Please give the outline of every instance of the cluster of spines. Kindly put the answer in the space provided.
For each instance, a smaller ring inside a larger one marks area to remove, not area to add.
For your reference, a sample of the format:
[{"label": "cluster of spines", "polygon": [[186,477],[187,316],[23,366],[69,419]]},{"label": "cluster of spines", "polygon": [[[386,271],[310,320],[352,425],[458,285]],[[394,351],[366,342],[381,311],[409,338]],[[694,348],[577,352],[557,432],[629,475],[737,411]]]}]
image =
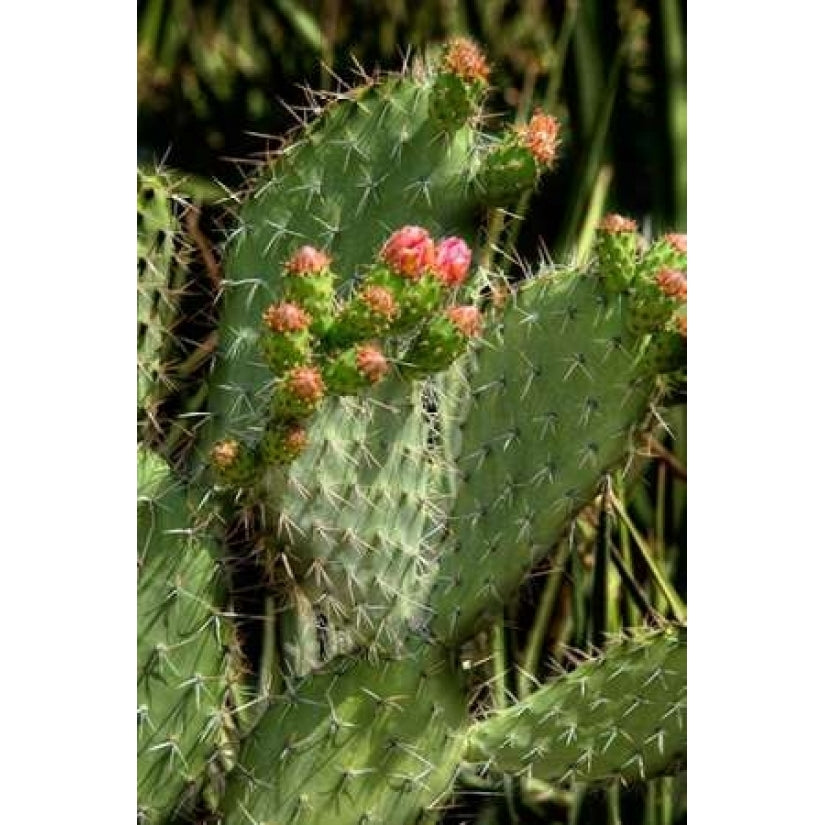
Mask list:
[{"label": "cluster of spines", "polygon": [[231,438],[220,441],[212,447],[211,461],[222,481],[233,486],[252,486],[264,466],[292,463],[308,444],[307,422],[326,397],[355,395],[382,382],[393,368],[388,352],[404,350],[396,360],[404,377],[417,378],[446,369],[481,332],[481,314],[475,306],[454,304],[455,295],[469,274],[472,255],[467,243],[459,237],[447,237],[437,243],[423,226],[404,226],[391,235],[349,299],[338,302],[331,256],[325,251],[307,245],[296,250],[283,269],[284,299],[269,305],[263,313],[260,353],[275,379],[265,433],[257,446],[251,447]]}]

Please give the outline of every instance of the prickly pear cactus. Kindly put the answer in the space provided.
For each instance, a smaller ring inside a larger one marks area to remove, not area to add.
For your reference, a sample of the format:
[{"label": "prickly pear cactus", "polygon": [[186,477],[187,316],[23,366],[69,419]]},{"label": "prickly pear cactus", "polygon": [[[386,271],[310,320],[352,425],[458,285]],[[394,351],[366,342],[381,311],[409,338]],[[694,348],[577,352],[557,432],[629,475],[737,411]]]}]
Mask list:
[{"label": "prickly pear cactus", "polygon": [[446,527],[448,536],[440,553],[441,563],[431,601],[434,631],[441,637],[459,640],[473,634],[483,613],[507,603],[526,574],[556,542],[571,519],[595,495],[600,478],[628,458],[654,393],[654,377],[640,368],[639,339],[627,330],[627,305],[609,293],[598,273],[544,270],[522,284],[467,363],[464,414],[451,421],[457,493]]},{"label": "prickly pear cactus", "polygon": [[179,804],[183,791],[199,783],[221,740],[227,683],[236,677],[229,654],[232,629],[217,607],[221,596],[209,524],[215,515],[255,526],[245,565],[263,557],[262,582],[270,588],[272,568],[283,571],[291,601],[277,625],[287,670],[274,696],[261,690],[254,729],[246,728],[215,812],[224,825],[413,823],[449,792],[456,774],[473,766],[555,782],[641,779],[672,770],[684,761],[686,631],[680,625],[631,636],[511,707],[474,722],[478,702],[467,697],[459,652],[515,595],[527,574],[552,551],[604,479],[630,459],[659,395],[685,368],[686,238],[672,235],[645,246],[631,221],[611,215],[598,229],[595,261],[580,269],[542,266],[514,288],[488,296],[472,264],[484,204],[507,204],[532,187],[553,161],[559,140],[557,121],[540,112],[499,138],[480,133],[481,108],[489,71],[477,47],[461,41],[448,47],[439,63],[370,83],[335,100],[250,182],[227,246],[219,349],[210,382],[208,424],[202,431],[188,491],[173,484],[166,468],[144,454],[140,466],[139,796],[143,817],[155,822]]},{"label": "prickly pear cactus", "polygon": [[497,771],[534,776],[545,781],[564,782],[571,780],[602,782],[615,778],[630,782],[677,769],[686,759],[687,662],[686,629],[678,627],[655,633],[638,634],[611,647],[603,656],[581,664],[572,672],[550,683],[522,701],[473,725],[468,735],[467,761],[484,762]]},{"label": "prickly pear cactus", "polygon": [[417,642],[411,644],[403,655],[375,662],[339,659],[320,672],[307,676],[273,704],[245,743],[222,804],[226,825],[288,821],[341,825],[362,825],[366,823],[404,823],[413,821],[421,811],[449,789],[464,750],[467,719],[461,676],[444,650]]},{"label": "prickly pear cactus", "polygon": [[231,637],[220,610],[221,584],[219,568],[213,556],[216,548],[206,526],[200,522],[184,486],[173,478],[169,469],[161,459],[142,447],[138,452],[138,791],[139,819],[147,823],[161,822],[180,803],[185,791],[200,784],[207,761],[214,759],[225,725],[225,701],[231,666],[230,655]]},{"label": "prickly pear cactus", "polygon": [[156,419],[158,406],[174,387],[174,378],[170,373],[170,362],[174,354],[175,329],[178,319],[178,299],[185,280],[185,250],[182,244],[176,204],[173,199],[169,183],[161,174],[150,174],[137,170],[137,389],[139,430],[147,441],[159,430]]},{"label": "prickly pear cactus", "polygon": [[[342,299],[363,276],[363,267],[373,262],[392,229],[413,224],[436,236],[454,235],[474,245],[484,189],[480,182],[499,141],[481,133],[477,111],[488,74],[482,54],[471,43],[448,52],[437,66],[417,65],[404,75],[387,77],[358,88],[327,106],[320,117],[297,134],[294,141],[252,181],[228,245],[220,348],[209,402],[211,421],[205,445],[225,437],[255,442],[264,426],[271,392],[271,375],[261,354],[261,318],[269,306],[283,299],[304,306],[318,335],[330,324],[334,292]],[[434,308],[434,283],[426,282],[394,299],[405,298],[393,323],[415,322]],[[442,79],[452,78],[468,99],[461,122],[444,123],[439,101]],[[552,156],[546,143],[538,149],[538,160],[525,149],[534,166],[525,180],[510,178],[510,190],[517,195],[533,186]],[[398,285],[398,278],[375,272],[370,285],[386,290]],[[534,129],[531,146],[539,148],[541,129]],[[303,255],[295,254],[306,245],[314,250]],[[358,317],[350,318],[349,333]]]}]

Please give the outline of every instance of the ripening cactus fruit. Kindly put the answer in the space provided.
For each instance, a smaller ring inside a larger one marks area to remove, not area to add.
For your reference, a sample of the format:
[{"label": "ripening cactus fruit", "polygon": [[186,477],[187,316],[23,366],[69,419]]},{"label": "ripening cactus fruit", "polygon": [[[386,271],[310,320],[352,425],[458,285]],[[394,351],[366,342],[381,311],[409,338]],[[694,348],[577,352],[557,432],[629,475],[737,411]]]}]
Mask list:
[{"label": "ripening cactus fruit", "polygon": [[483,159],[475,180],[480,195],[488,204],[505,206],[516,201],[523,192],[532,190],[537,184],[542,173],[552,167],[557,154],[560,127],[557,119],[537,109],[526,125],[513,127],[499,146],[490,150]]}]

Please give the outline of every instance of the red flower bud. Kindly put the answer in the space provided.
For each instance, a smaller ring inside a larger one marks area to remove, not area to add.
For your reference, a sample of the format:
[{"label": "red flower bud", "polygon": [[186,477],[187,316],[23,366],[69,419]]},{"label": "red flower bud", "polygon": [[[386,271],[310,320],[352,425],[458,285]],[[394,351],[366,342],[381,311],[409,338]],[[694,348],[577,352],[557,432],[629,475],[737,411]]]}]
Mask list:
[{"label": "red flower bud", "polygon": [[637,226],[635,221],[617,214],[608,214],[602,220],[599,225],[599,229],[609,234],[615,234],[629,232],[636,232]]},{"label": "red flower bud", "polygon": [[310,325],[310,316],[297,305],[286,302],[278,304],[271,304],[263,314],[263,320],[267,327],[273,331],[282,333],[302,331]]},{"label": "red flower bud", "polygon": [[382,352],[377,347],[370,345],[365,345],[358,348],[356,355],[356,363],[358,371],[363,375],[372,383],[376,383],[382,379],[385,374],[389,371],[390,366]]},{"label": "red flower bud", "polygon": [[317,273],[328,267],[331,262],[331,257],[322,251],[308,245],[298,249],[286,264],[286,268],[290,273],[301,275]]},{"label": "red flower bud", "polygon": [[466,278],[469,271],[472,255],[470,248],[460,237],[450,237],[441,241],[436,248],[435,272],[439,280],[448,287],[455,287],[461,285]]},{"label": "red flower bud", "polygon": [[364,304],[375,314],[383,316],[388,319],[394,318],[398,313],[398,308],[394,296],[388,289],[378,286],[368,286],[363,289],[360,297]]},{"label": "red flower bud", "polygon": [[518,133],[523,144],[538,162],[550,166],[554,159],[559,142],[558,133],[560,127],[557,119],[537,109],[528,124],[519,128]]},{"label": "red flower bud", "polygon": [[467,38],[454,38],[448,45],[442,61],[443,68],[468,82],[479,81],[486,85],[488,81],[490,69],[483,52],[474,42]]},{"label": "red flower bud", "polygon": [[687,254],[687,234],[669,233],[664,236],[665,239],[670,246],[677,252],[683,254]]},{"label": "red flower bud", "polygon": [[297,367],[290,372],[287,379],[287,386],[294,397],[309,404],[319,401],[322,397],[324,392],[324,384],[319,370],[313,367]]},{"label": "red flower bud", "polygon": [[396,272],[417,281],[423,274],[425,270],[432,267],[435,261],[435,250],[434,243],[426,229],[416,226],[406,226],[393,233],[382,249],[380,255],[381,259],[385,262]]}]

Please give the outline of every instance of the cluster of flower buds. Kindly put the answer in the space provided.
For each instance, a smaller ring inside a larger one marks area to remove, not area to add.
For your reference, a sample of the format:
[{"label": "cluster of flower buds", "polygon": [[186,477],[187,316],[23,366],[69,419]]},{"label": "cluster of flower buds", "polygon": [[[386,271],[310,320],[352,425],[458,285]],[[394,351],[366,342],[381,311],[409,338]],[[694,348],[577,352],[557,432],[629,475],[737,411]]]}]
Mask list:
[{"label": "cluster of flower buds", "polygon": [[[671,353],[677,352],[680,345],[676,338],[681,336],[678,328],[679,318],[683,317],[687,298],[687,235],[668,232],[657,240],[637,258],[631,283],[628,327],[635,336],[661,332],[666,329]],[[600,268],[606,280],[609,276],[605,270],[604,260],[600,257]]]},{"label": "cluster of flower buds", "polygon": [[378,289],[384,290],[392,296],[393,316],[386,327],[391,335],[409,332],[444,305],[453,292],[464,284],[470,272],[472,253],[465,241],[457,237],[448,237],[436,242],[425,228],[417,226],[405,226],[393,233],[380,250],[377,263],[366,277],[361,291],[354,300],[363,302],[368,291]]},{"label": "cluster of flower buds", "polygon": [[351,297],[341,304],[336,304],[331,255],[308,245],[297,249],[284,267],[284,299],[267,307],[262,316],[260,352],[275,378],[267,426],[260,444],[252,451],[233,440],[222,441],[213,448],[212,462],[221,479],[236,486],[251,485],[262,466],[291,463],[306,449],[309,437],[305,423],[327,396],[354,395],[384,380],[391,371],[391,361],[386,354],[386,346],[407,351],[398,360],[405,375],[414,377],[445,369],[481,331],[481,315],[475,307],[452,304],[458,289],[467,281],[473,254],[464,240],[454,236],[435,241],[424,227],[406,226],[393,233],[379,251],[377,259]]}]

